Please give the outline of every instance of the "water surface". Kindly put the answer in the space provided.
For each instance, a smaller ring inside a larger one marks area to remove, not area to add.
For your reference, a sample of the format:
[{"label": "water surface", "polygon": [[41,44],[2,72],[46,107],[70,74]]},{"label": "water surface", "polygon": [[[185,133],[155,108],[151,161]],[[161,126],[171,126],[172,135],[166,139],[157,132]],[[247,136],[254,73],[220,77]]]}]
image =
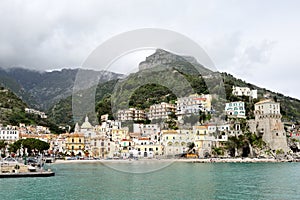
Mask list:
[{"label": "water surface", "polygon": [[[139,174],[128,173],[117,171],[99,163],[81,163],[79,164],[55,164],[50,167],[56,172],[56,177],[35,178],[0,179],[0,196],[2,200],[11,199],[108,199],[154,199],[158,200],[163,199],[300,199],[300,163],[175,163],[163,169],[151,173]],[[128,165],[128,171],[133,166]],[[139,167],[143,168],[143,163]]]}]

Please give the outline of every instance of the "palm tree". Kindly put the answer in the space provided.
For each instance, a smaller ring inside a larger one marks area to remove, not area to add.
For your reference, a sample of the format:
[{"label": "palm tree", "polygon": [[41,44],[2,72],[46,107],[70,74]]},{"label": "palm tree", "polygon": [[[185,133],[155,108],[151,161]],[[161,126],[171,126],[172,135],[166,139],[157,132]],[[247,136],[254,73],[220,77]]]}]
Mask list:
[{"label": "palm tree", "polygon": [[187,153],[195,153],[194,147],[195,149],[195,143],[193,142],[188,144],[188,149]]}]

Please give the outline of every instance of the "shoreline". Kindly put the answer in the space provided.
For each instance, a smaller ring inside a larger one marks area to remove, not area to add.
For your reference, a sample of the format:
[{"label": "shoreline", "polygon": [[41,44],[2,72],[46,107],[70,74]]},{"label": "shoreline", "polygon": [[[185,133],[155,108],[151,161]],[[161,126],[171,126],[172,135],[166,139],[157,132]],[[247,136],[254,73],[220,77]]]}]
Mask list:
[{"label": "shoreline", "polygon": [[138,162],[142,163],[149,162],[167,162],[174,163],[172,162],[197,163],[272,163],[293,162],[300,162],[300,159],[287,160],[287,159],[262,158],[213,158],[210,158],[206,159],[146,159],[132,160],[128,159],[110,160],[57,160],[53,163],[51,164],[62,164],[83,163],[129,163]]}]

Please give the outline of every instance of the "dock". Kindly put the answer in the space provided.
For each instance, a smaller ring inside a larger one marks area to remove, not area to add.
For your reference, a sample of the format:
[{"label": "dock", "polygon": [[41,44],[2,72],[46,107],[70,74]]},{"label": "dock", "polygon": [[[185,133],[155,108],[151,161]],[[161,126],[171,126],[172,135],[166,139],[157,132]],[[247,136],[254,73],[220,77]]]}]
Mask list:
[{"label": "dock", "polygon": [[32,172],[16,173],[0,173],[0,178],[15,178],[32,177],[48,177],[55,176],[55,172],[49,171],[45,171],[43,172]]}]

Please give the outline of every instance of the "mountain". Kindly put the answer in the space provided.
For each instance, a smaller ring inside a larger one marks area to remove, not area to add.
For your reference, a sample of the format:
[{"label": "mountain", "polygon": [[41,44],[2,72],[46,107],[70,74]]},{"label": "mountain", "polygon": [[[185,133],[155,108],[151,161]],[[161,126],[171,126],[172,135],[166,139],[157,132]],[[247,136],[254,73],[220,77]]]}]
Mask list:
[{"label": "mountain", "polygon": [[[48,117],[53,123],[64,126],[65,125],[74,125],[72,109],[72,96],[67,96],[69,97],[59,100],[59,102],[52,106],[51,106],[47,112]],[[103,83],[99,83],[96,90],[95,98],[95,102],[98,102],[107,97],[113,90],[115,85],[118,81],[118,79],[114,79]],[[88,92],[90,91],[87,90],[83,91],[82,92],[90,93]],[[91,116],[89,116],[91,121],[97,119],[91,119]],[[84,112],[83,115],[85,115]]]},{"label": "mountain", "polygon": [[[180,71],[187,74],[196,74],[200,73],[202,75],[206,75],[211,73],[212,71],[204,67],[203,65],[199,64],[195,58],[190,56],[180,56],[169,52],[162,49],[157,49],[154,54],[150,55],[151,56],[146,57],[145,61],[142,61],[139,65],[139,70],[143,70],[148,69],[159,66],[168,67],[172,67],[179,71]],[[196,66],[197,70],[195,68]]]},{"label": "mountain", "polygon": [[[7,87],[11,90],[16,94],[25,102],[31,107],[42,110],[46,110],[56,103],[61,99],[63,99],[71,95],[73,91],[74,82],[79,71],[79,69],[63,69],[59,71],[43,72],[19,68],[15,68],[6,70],[0,68],[0,85]],[[99,71],[80,69],[81,74],[83,71],[84,73],[99,77],[99,82],[105,82],[114,79],[122,77],[123,75],[105,71]]]},{"label": "mountain", "polygon": [[28,106],[19,98],[13,93],[9,90],[3,87],[0,87],[0,123],[3,124],[9,124],[12,120],[12,116],[13,116],[19,113],[24,113],[24,109]]},{"label": "mountain", "polygon": [[14,125],[18,127],[19,123],[24,123],[28,125],[39,125],[49,127],[52,132],[55,133],[60,133],[63,131],[59,129],[57,125],[51,122],[47,119],[41,118],[37,115],[26,113],[25,112],[25,108],[29,106],[25,103],[16,95],[13,92],[6,88],[2,87],[0,87],[0,124],[7,125]]},{"label": "mountain", "polygon": [[[177,95],[183,95],[191,88],[185,87],[190,85],[194,93],[200,93],[209,94],[219,93],[224,89],[224,94],[222,98],[215,98],[213,102],[213,107],[220,112],[216,114],[222,114],[226,102],[233,101],[245,101],[248,118],[254,117],[252,111],[254,108],[254,103],[263,98],[271,98],[281,103],[281,112],[285,121],[300,121],[300,100],[285,96],[246,82],[227,73],[214,72],[206,68],[197,62],[194,58],[185,56],[175,55],[164,50],[158,49],[155,53],[149,56],[139,65],[140,71],[136,73],[131,74],[125,78],[121,79],[116,79],[106,82],[99,83],[97,87],[96,96],[96,110],[98,117],[103,114],[109,113],[111,118],[113,117],[111,108],[112,102],[119,108],[123,108],[123,106],[135,107],[144,109],[155,103],[166,101],[174,102]],[[66,98],[62,98],[47,111],[50,120],[61,125],[73,123],[72,114],[72,96]],[[249,99],[244,97],[237,97],[232,95],[232,86],[247,87],[258,90],[258,99],[250,102]],[[176,87],[182,94],[176,94]],[[223,85],[218,82],[219,78],[223,81]],[[180,81],[176,81],[176,77],[180,77]],[[84,91],[81,91],[81,95],[84,95]],[[209,91],[207,84],[210,84]],[[117,75],[113,78],[121,77]],[[14,85],[15,81],[10,84]]]}]

